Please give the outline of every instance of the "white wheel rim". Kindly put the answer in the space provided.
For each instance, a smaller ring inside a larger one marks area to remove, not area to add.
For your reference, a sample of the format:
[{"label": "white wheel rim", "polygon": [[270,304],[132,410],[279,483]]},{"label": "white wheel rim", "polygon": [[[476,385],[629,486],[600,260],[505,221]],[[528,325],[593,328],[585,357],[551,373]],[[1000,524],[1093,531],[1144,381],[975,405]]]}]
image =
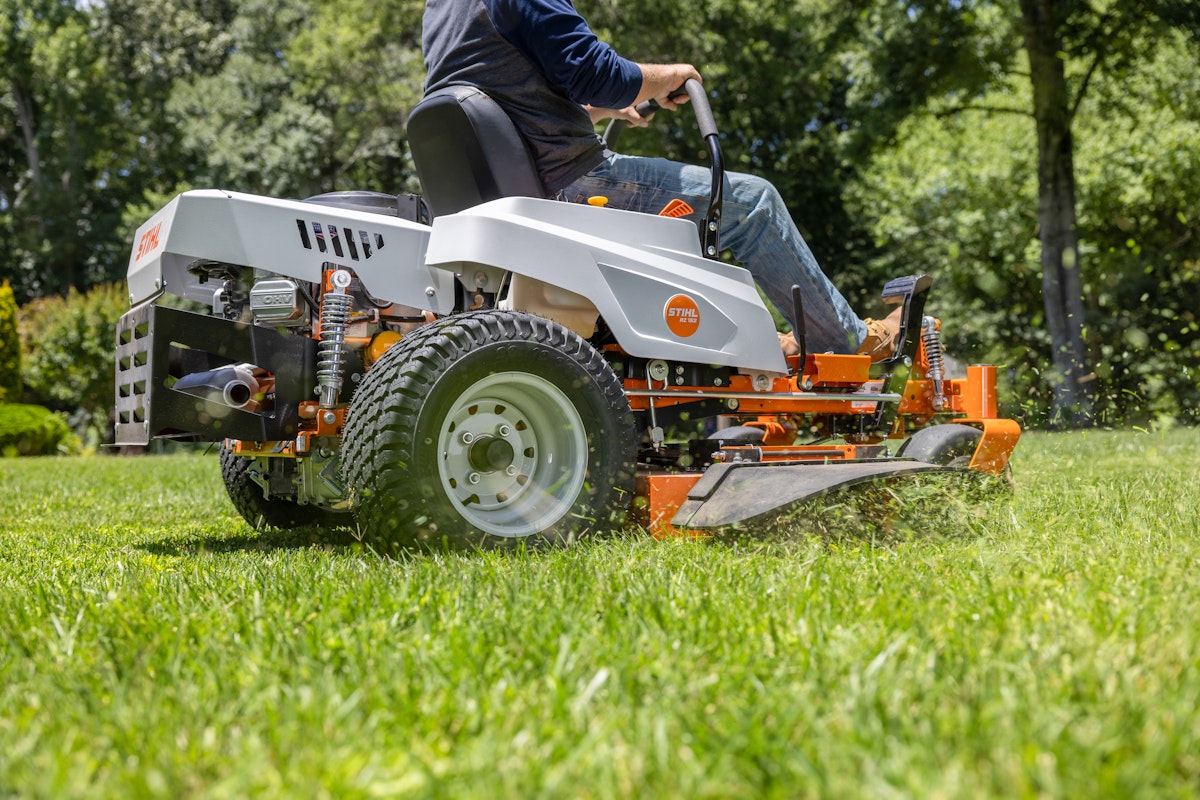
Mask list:
[{"label": "white wheel rim", "polygon": [[550,381],[525,372],[506,372],[487,376],[458,397],[442,420],[438,441],[438,478],[447,497],[466,522],[481,531],[506,538],[521,538],[551,527],[572,509],[583,487],[588,460],[587,436],[580,414],[568,397]]}]

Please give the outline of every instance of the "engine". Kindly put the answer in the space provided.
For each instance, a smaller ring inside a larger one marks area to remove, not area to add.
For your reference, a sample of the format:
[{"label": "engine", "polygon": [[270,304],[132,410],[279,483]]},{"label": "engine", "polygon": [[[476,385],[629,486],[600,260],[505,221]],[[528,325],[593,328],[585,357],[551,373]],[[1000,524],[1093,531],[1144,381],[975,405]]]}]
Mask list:
[{"label": "engine", "polygon": [[352,270],[330,262],[324,265],[320,284],[219,262],[198,261],[189,265],[189,297],[212,298],[206,305],[165,295],[131,309],[118,324],[117,393],[117,442],[123,444],[145,444],[154,437],[221,442],[239,456],[259,462],[249,474],[258,475],[264,496],[286,496],[295,503],[332,507],[343,502],[336,461],[346,405],[366,370],[407,332],[433,319],[430,313],[373,298]]},{"label": "engine", "polygon": [[[369,294],[351,270],[327,263],[321,286],[286,277],[213,262],[198,262],[189,270],[202,285],[211,286],[211,315],[231,322],[268,329],[286,337],[304,337],[316,343],[315,380],[311,391],[321,409],[333,409],[344,403],[367,368],[407,332],[432,319],[419,309],[378,301]],[[244,362],[180,376],[172,388],[236,409],[267,413],[274,411],[274,375],[261,365]]]}]

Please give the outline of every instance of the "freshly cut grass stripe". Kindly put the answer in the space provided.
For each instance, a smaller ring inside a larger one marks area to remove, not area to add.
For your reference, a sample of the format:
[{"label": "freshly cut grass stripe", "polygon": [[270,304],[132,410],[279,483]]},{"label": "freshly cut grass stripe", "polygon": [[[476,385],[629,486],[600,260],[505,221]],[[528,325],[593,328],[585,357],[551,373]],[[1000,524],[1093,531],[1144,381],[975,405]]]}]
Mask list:
[{"label": "freshly cut grass stripe", "polygon": [[1200,552],[1200,431],[1162,433],[1026,434],[1014,459],[1016,490],[963,501],[953,484],[897,483],[868,496],[838,496],[793,510],[768,531],[747,531],[706,541],[655,541],[631,531],[551,552],[378,556],[347,533],[311,529],[258,535],[240,521],[224,494],[215,456],[0,460],[0,795],[47,797],[311,796],[562,797],[1194,796],[1200,784],[1200,592],[1195,568]]}]

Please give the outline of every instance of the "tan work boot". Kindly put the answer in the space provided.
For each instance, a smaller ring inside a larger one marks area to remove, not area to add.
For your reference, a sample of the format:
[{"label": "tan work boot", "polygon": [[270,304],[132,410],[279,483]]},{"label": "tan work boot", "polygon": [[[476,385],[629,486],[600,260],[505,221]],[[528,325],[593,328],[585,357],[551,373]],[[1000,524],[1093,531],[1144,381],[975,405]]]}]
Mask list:
[{"label": "tan work boot", "polygon": [[882,320],[864,319],[868,329],[868,333],[856,353],[869,355],[873,363],[885,360],[893,356],[899,343],[897,340],[899,335],[903,310],[903,304]]},{"label": "tan work boot", "polygon": [[793,333],[778,333],[779,344],[782,352],[785,357],[796,356],[800,355],[800,349]]}]

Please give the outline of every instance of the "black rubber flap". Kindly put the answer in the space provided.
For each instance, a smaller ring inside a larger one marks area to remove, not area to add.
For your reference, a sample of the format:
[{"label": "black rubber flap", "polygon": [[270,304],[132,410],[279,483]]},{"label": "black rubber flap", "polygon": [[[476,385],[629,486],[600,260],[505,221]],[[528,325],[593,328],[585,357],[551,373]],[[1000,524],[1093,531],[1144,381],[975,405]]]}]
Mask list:
[{"label": "black rubber flap", "polygon": [[708,468],[695,485],[671,522],[674,526],[693,529],[718,528],[745,522],[796,503],[814,498],[826,492],[868,482],[931,471],[958,472],[962,470],[912,460],[889,459],[881,461],[784,463],[745,462],[716,464]]}]

